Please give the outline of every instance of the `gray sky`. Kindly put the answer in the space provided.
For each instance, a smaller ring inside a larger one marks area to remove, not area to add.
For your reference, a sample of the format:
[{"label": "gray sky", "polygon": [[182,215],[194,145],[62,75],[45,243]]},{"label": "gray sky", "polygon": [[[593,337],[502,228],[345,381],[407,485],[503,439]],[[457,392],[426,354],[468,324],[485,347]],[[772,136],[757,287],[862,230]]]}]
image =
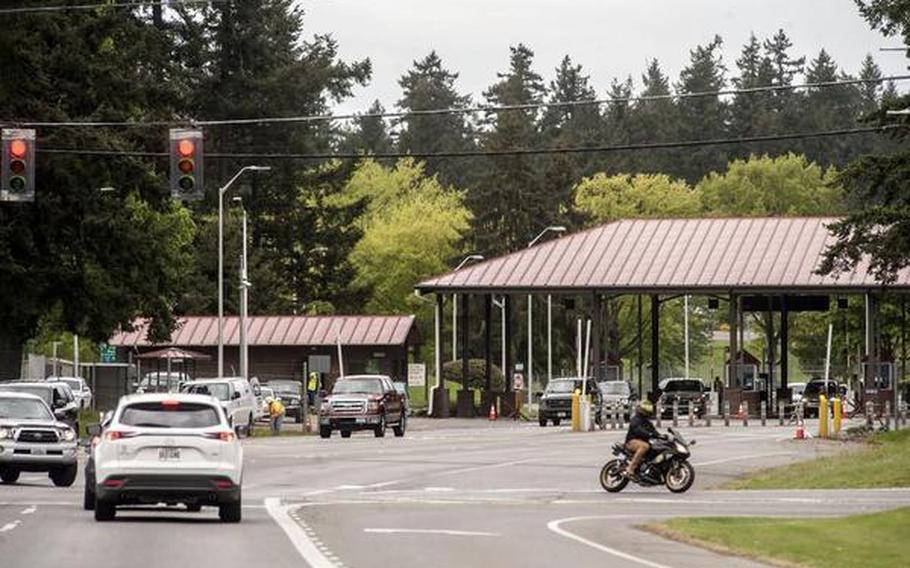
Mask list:
[{"label": "gray sky", "polygon": [[612,78],[632,75],[637,89],[648,59],[656,57],[674,82],[687,61],[690,49],[720,34],[724,40],[724,59],[729,71],[735,70],[735,60],[752,31],[762,40],[783,27],[794,43],[793,54],[807,56],[807,63],[824,46],[842,69],[855,75],[864,56],[870,52],[886,74],[907,74],[907,62],[901,52],[878,53],[878,47],[900,44],[896,38],[887,39],[869,29],[851,0],[299,0],[305,11],[305,34],[329,33],[338,41],[341,58],[348,60],[370,57],[374,73],[369,87],[358,89],[354,98],[339,105],[338,111],[364,110],[377,98],[390,110],[401,95],[397,79],[417,60],[435,48],[448,69],[459,73],[458,89],[480,100],[480,93],[494,81],[497,73],[508,68],[508,46],[523,42],[535,51],[536,70],[549,82],[561,58],[568,54],[588,71],[599,96],[603,96]]}]

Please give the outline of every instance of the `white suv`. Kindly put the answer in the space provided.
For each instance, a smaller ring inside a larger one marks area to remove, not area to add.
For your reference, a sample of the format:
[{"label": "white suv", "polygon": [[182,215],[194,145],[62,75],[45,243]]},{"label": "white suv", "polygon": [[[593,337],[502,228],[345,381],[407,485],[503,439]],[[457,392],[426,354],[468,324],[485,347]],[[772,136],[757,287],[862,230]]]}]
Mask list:
[{"label": "white suv", "polygon": [[89,434],[100,437],[100,442],[92,449],[95,469],[94,512],[96,521],[112,520],[118,505],[166,503],[171,506],[182,502],[191,511],[198,511],[203,506],[218,506],[221,521],[238,523],[241,518],[241,490],[243,467],[242,449],[218,401],[210,396],[160,393],[125,396],[121,399],[110,423],[101,434],[99,425],[90,426]]},{"label": "white suv", "polygon": [[46,379],[47,382],[61,382],[67,384],[70,388],[74,396],[76,402],[80,410],[86,410],[91,408],[92,404],[92,391],[86,383],[85,379],[81,377],[57,377],[51,376]]},{"label": "white suv", "polygon": [[238,433],[242,433],[242,429],[246,429],[247,433],[252,433],[254,422],[260,418],[262,411],[249,381],[241,377],[232,378],[204,379],[184,383],[181,388],[181,392],[192,394],[199,394],[212,396],[218,399],[228,418],[230,424],[236,429]]}]

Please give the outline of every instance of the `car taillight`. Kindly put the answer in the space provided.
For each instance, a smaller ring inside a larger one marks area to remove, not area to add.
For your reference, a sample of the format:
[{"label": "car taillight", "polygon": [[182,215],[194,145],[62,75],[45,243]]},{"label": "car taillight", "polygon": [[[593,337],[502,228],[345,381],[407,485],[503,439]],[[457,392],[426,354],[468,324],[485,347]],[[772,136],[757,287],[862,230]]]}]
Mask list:
[{"label": "car taillight", "polygon": [[224,479],[220,479],[215,481],[215,487],[218,489],[231,489],[234,485],[230,480]]},{"label": "car taillight", "polygon": [[101,484],[105,487],[117,489],[121,488],[125,484],[124,480],[120,479],[107,479]]},{"label": "car taillight", "polygon": [[235,435],[233,432],[225,431],[215,432],[207,433],[206,437],[222,441],[229,442],[235,440]]},{"label": "car taillight", "polygon": [[129,438],[136,436],[137,434],[133,432],[129,432],[113,430],[110,430],[104,433],[105,438],[110,441],[114,441],[122,439]]}]

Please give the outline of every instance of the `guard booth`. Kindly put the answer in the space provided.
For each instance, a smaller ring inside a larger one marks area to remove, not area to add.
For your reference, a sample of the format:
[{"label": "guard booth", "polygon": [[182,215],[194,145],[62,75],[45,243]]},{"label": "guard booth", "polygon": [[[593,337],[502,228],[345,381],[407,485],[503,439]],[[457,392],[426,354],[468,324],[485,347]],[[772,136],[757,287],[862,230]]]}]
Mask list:
[{"label": "guard booth", "polygon": [[878,414],[884,411],[885,403],[890,401],[892,410],[896,408],[894,362],[889,360],[870,361],[865,357],[861,364],[861,371],[859,376],[864,380],[858,390],[860,406],[859,410],[864,409],[867,402],[874,402],[874,412]]},{"label": "guard booth", "polygon": [[606,360],[601,362],[595,372],[595,378],[598,382],[607,381],[622,381],[624,374],[623,364],[621,359],[615,354],[611,353],[607,355]]},{"label": "guard booth", "polygon": [[729,401],[731,413],[736,413],[741,403],[747,402],[750,414],[758,414],[763,391],[759,375],[759,369],[760,361],[748,351],[740,350],[732,361],[728,354],[725,364],[725,391],[723,395],[723,401]]}]

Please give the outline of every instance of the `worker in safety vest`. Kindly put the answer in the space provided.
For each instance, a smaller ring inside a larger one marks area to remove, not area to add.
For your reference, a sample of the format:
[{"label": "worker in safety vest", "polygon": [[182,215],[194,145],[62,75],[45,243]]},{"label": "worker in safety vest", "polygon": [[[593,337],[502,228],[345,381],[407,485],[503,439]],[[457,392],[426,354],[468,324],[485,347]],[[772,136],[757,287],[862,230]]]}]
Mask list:
[{"label": "worker in safety vest", "polygon": [[278,397],[270,399],[268,408],[269,410],[271,430],[272,435],[279,435],[281,429],[283,418],[285,414],[285,407]]},{"label": "worker in safety vest", "polygon": [[319,372],[315,371],[311,371],[309,375],[307,386],[307,393],[308,403],[310,407],[313,407],[315,395],[318,390],[319,386]]}]

